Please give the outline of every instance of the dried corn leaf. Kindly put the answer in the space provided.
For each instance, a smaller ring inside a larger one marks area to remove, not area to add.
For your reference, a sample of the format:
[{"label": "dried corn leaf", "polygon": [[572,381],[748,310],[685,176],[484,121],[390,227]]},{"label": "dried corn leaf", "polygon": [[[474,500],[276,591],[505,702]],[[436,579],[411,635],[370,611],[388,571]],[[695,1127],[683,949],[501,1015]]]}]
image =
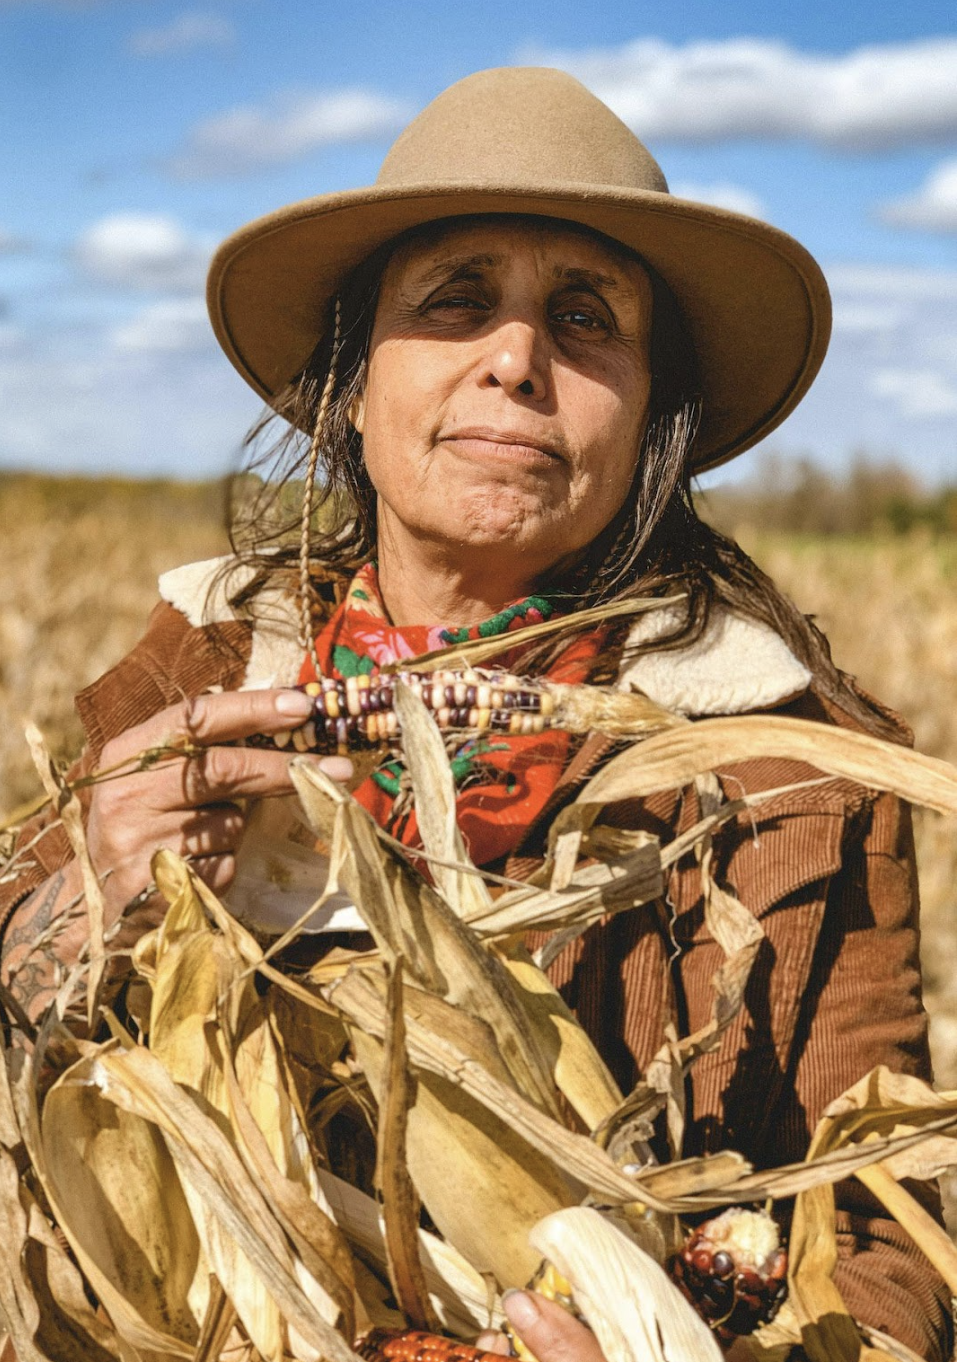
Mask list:
[{"label": "dried corn leaf", "polygon": [[198,1262],[198,1241],[171,1159],[149,1123],[134,1113],[121,1116],[104,1102],[92,1075],[100,1056],[111,1047],[94,1048],[55,1083],[44,1103],[42,1126],[36,1107],[31,1064],[27,1062],[13,1092],[20,1127],[34,1169],[55,1218],[67,1238],[83,1272],[107,1310],[121,1340],[146,1362],[173,1357],[192,1358],[196,1324],[187,1301]]},{"label": "dried corn leaf", "polygon": [[[498,1327],[503,1315],[494,1308],[487,1280],[450,1244],[424,1229],[418,1229],[417,1235],[421,1262],[432,1305],[446,1331],[471,1340],[483,1328]],[[333,1174],[320,1169],[320,1176],[324,1191],[344,1232],[360,1253],[385,1271],[386,1265],[382,1208],[369,1196]]]},{"label": "dried corn leaf", "polygon": [[[396,701],[401,723],[403,752],[413,786],[419,827],[440,891],[461,918],[473,919],[493,906],[486,884],[474,874],[456,820],[456,792],[447,755],[438,727],[415,691],[399,682],[396,688]],[[619,1102],[620,1093],[599,1054],[551,984],[519,945],[511,944],[501,959],[517,988],[517,996],[558,1086],[590,1129]],[[457,863],[467,866],[463,871],[453,868]]]},{"label": "dried corn leaf", "polygon": [[336,807],[337,827],[333,835],[344,837],[342,883],[363,916],[385,960],[394,961],[402,955],[413,980],[475,1016],[484,1018],[493,1030],[502,1055],[519,1090],[547,1111],[557,1110],[549,1066],[502,963],[489,954],[438,893],[420,877],[384,838],[367,811],[314,766],[295,759],[289,769],[309,819],[319,828],[330,821],[329,805]]},{"label": "dried corn leaf", "polygon": [[657,1263],[601,1213],[584,1206],[558,1212],[536,1226],[531,1235],[531,1243],[572,1285],[575,1302],[592,1328],[608,1362],[720,1362],[722,1354],[708,1326],[699,1318]]},{"label": "dried corn leaf", "polygon": [[698,775],[756,758],[775,757],[806,763],[830,775],[852,780],[871,788],[893,792],[912,803],[947,813],[956,811],[956,772],[949,764],[867,735],[809,721],[769,715],[709,719],[674,728],[635,745],[612,759],[581,791],[579,799],[586,803],[609,803],[691,784]]},{"label": "dried corn leaf", "polygon": [[[617,601],[578,611],[571,615],[557,615],[540,623],[509,632],[508,646],[511,650],[529,643],[543,640],[551,636],[557,637],[593,624],[599,625],[610,620],[662,609],[683,601],[684,597],[678,596],[645,600],[636,599]],[[501,655],[505,649],[504,637],[500,635],[489,639],[481,638],[465,641],[385,667],[385,671],[404,669],[426,671],[467,663],[476,665]]]},{"label": "dried corn leaf", "polygon": [[19,1362],[52,1362],[48,1355],[36,1346],[35,1340],[40,1322],[40,1309],[35,1290],[26,1273],[24,1261],[27,1238],[27,1215],[18,1195],[19,1173],[13,1158],[6,1150],[0,1150],[0,1204],[4,1209],[4,1232],[0,1237],[0,1319],[13,1344]]},{"label": "dried corn leaf", "polygon": [[[579,1190],[575,1198],[579,1201],[586,1190],[609,1202],[633,1204],[637,1199],[636,1182],[620,1171],[606,1153],[589,1138],[568,1130],[542,1112],[488,1071],[483,1061],[469,1055],[445,1034],[439,1034],[420,1024],[407,1010],[407,1053],[422,1086],[425,1074],[435,1074],[456,1085],[543,1156]],[[357,972],[330,990],[331,1001],[347,1015],[367,1037],[383,1038],[385,1027],[383,1002],[371,978]],[[673,1209],[657,1205],[652,1197],[648,1203],[656,1209]]]},{"label": "dried corn leaf", "polygon": [[926,1255],[950,1288],[953,1296],[957,1295],[957,1248],[947,1233],[918,1202],[891,1174],[883,1162],[860,1169],[856,1175],[897,1221],[903,1226]]},{"label": "dried corn leaf", "polygon": [[407,1067],[403,1002],[403,963],[401,957],[390,970],[386,998],[386,1028],[378,1111],[376,1181],[383,1199],[385,1240],[389,1277],[397,1303],[410,1324],[417,1328],[433,1330],[436,1326],[420,1261],[418,1239],[420,1203],[406,1162],[408,1112],[413,1101],[412,1082]]},{"label": "dried corn leaf", "polygon": [[[857,1173],[859,1169],[881,1161],[889,1155],[911,1149],[952,1124],[952,1118],[947,1117],[927,1128],[841,1147],[805,1161],[753,1173],[748,1163],[742,1163],[743,1175],[734,1177],[705,1194],[680,1190],[665,1203],[666,1208],[682,1214],[735,1203],[792,1197],[822,1185],[833,1184]],[[644,1198],[647,1179],[655,1181],[661,1169],[645,1169],[633,1175],[639,1198]],[[680,1169],[682,1164],[670,1165]]]},{"label": "dried corn leaf", "polygon": [[[438,726],[420,697],[410,686],[398,681],[394,689],[394,701],[400,725],[403,757],[412,782],[418,826],[437,886],[447,903],[462,920],[489,906],[492,900],[485,884],[476,873],[465,846],[456,818],[456,794],[450,762]],[[465,870],[453,868],[462,864]]]},{"label": "dried corn leaf", "polygon": [[193,1362],[218,1362],[233,1332],[237,1317],[236,1312],[219,1282],[212,1276],[209,1283],[208,1304],[201,1326]]},{"label": "dried corn leaf", "polygon": [[[459,1087],[456,1072],[434,1072],[418,1063],[419,1038],[442,1034],[460,1061],[482,1073],[500,1073],[489,1081],[518,1102],[528,1105],[514,1090],[488,1027],[434,996],[407,986],[404,995],[408,1055],[416,1077],[416,1097],[408,1116],[407,1157],[411,1176],[429,1215],[445,1238],[481,1272],[491,1272],[504,1284],[528,1280],[538,1265],[526,1239],[530,1226],[554,1209],[580,1201],[583,1190],[551,1156],[536,1150],[506,1122]],[[374,1091],[382,1096],[384,1085],[384,1040],[388,1029],[383,980],[369,971],[355,971],[329,989],[331,999],[354,1025],[351,1034],[356,1055]],[[533,1108],[551,1131],[562,1129],[549,1117]]]},{"label": "dried corn leaf", "polygon": [[40,1304],[40,1324],[37,1340],[56,1362],[110,1362],[119,1357],[119,1346],[115,1333],[101,1313],[96,1313],[89,1300],[81,1274],[53,1230],[47,1218],[25,1186],[21,1184],[20,1197],[28,1209],[28,1235],[24,1263],[25,1269]]},{"label": "dried corn leaf", "polygon": [[[175,1157],[182,1179],[202,1198],[258,1274],[291,1330],[311,1352],[297,1356],[326,1358],[328,1362],[356,1362],[355,1355],[327,1320],[316,1302],[325,1302],[325,1312],[336,1314],[336,1306],[293,1254],[260,1187],[254,1181],[219,1123],[173,1081],[157,1058],[143,1048],[124,1052],[105,1049],[97,1055],[91,1067],[92,1080],[119,1109],[132,1112],[157,1126]],[[227,1282],[223,1284],[242,1318],[244,1302],[236,1298]]]},{"label": "dried corn leaf", "polygon": [[42,783],[60,817],[64,831],[80,866],[88,917],[89,967],[87,978],[87,1022],[92,1029],[96,1014],[99,991],[105,963],[105,907],[101,886],[89,854],[79,798],[70,787],[50,755],[40,730],[31,721],[25,728],[26,740]]},{"label": "dried corn leaf", "polygon": [[[208,1111],[222,1115],[248,1158],[254,1177],[289,1206],[298,1183],[304,1202],[312,1205],[320,1195],[308,1141],[272,1031],[269,1002],[259,996],[246,961],[261,953],[244,929],[231,921],[185,863],[166,852],[154,857],[154,874],[171,907],[157,936],[151,960],[153,996],[150,1024],[150,1048],[173,1079],[199,1095]],[[185,1190],[207,1259],[258,1350],[267,1358],[279,1357],[286,1345],[286,1324],[268,1283],[191,1177],[185,1176]],[[314,1273],[298,1258],[286,1256],[312,1303],[329,1324],[351,1316],[352,1282],[342,1280],[319,1253],[313,1256]],[[229,935],[214,930],[204,909],[220,914]],[[333,1249],[339,1241],[330,1224],[326,1245]],[[291,1345],[299,1351],[295,1328]],[[313,1206],[318,1218],[324,1209]]]},{"label": "dried corn leaf", "polygon": [[[752,966],[765,935],[758,921],[733,895],[721,889],[710,876],[711,854],[708,844],[701,849],[701,863],[705,926],[724,952],[724,962],[712,980],[714,995],[711,1020],[692,1034],[679,1040],[670,1025],[664,1043],[650,1062],[642,1080],[615,1111],[609,1114],[595,1134],[600,1143],[612,1149],[634,1123],[649,1124],[662,1108],[667,1112],[667,1131],[673,1158],[678,1160],[682,1148],[685,1112],[685,1078],[695,1060],[715,1048],[722,1034],[739,1012]],[[705,837],[713,823],[705,819]],[[686,1194],[695,1194],[692,1184]]]},{"label": "dried corn leaf", "polygon": [[347,1338],[354,1336],[353,1300],[354,1284],[352,1259],[339,1228],[329,1212],[319,1187],[312,1198],[303,1184],[283,1175],[277,1165],[265,1136],[247,1107],[228,1047],[221,1038],[219,1047],[231,1117],[239,1152],[252,1176],[266,1191],[274,1215],[308,1271],[321,1285],[338,1308],[339,1314],[335,1322]]},{"label": "dried corn leaf", "polygon": [[619,1106],[622,1095],[613,1077],[590,1039],[559,993],[521,945],[514,945],[504,956],[504,963],[518,988],[525,1010],[540,1033],[557,1086],[589,1131],[593,1130]]},{"label": "dried corn leaf", "polygon": [[614,861],[587,866],[575,872],[567,886],[561,889],[526,887],[505,893],[487,908],[473,914],[469,919],[470,926],[484,937],[502,937],[521,931],[558,929],[573,925],[582,930],[609,914],[630,909],[659,898],[664,891],[658,847],[651,845]]},{"label": "dried corn leaf", "polygon": [[678,1198],[686,1199],[703,1194],[723,1193],[733,1183],[752,1171],[751,1165],[742,1155],[734,1151],[722,1151],[718,1153],[684,1159],[660,1166],[652,1166],[637,1176],[642,1188],[641,1196],[648,1191],[658,1198],[669,1203]]},{"label": "dried corn leaf", "polygon": [[[826,1107],[811,1149],[829,1149],[851,1140],[862,1140],[871,1136],[895,1136],[909,1130],[923,1131],[946,1118],[956,1118],[957,1104],[956,1092],[938,1092],[924,1081],[911,1075],[892,1072],[884,1066],[878,1066]],[[903,1176],[914,1176],[913,1172],[905,1172]],[[938,1156],[943,1147],[937,1144]]]},{"label": "dried corn leaf", "polygon": [[[832,1279],[836,1261],[835,1203],[831,1184],[825,1183],[803,1191],[797,1198],[790,1242],[790,1288],[806,1349],[813,1362],[858,1362],[861,1356],[859,1334]],[[956,1120],[956,1102],[940,1095],[919,1079],[891,1072],[881,1067],[871,1072],[827,1107],[816,1129],[808,1154],[809,1162],[837,1152],[852,1144],[875,1152],[913,1136],[919,1144],[929,1132],[938,1134],[945,1121]],[[908,1227],[917,1232],[916,1220]]]}]

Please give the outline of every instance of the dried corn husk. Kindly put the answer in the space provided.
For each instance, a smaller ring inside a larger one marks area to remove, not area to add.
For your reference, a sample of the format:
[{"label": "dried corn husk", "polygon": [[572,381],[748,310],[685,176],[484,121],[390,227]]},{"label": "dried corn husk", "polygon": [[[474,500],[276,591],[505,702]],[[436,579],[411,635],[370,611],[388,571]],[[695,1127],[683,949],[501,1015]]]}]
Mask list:
[{"label": "dried corn husk", "polygon": [[[872,1357],[849,1318],[830,1334],[829,1241],[817,1219],[833,1181],[856,1172],[930,1251],[929,1226],[908,1206],[896,1178],[928,1174],[950,1157],[945,1098],[878,1080],[827,1113],[831,1129],[804,1164],[757,1173],[734,1151],[627,1174],[619,1164],[655,1113],[666,1106],[679,1148],[684,1073],[735,1014],[761,933],[758,921],[710,878],[709,832],[727,818],[778,791],[717,805],[717,782],[699,781],[707,815],[670,848],[629,840],[601,824],[605,801],[676,783],[755,752],[778,753],[946,808],[944,769],[896,749],[803,724],[801,737],[781,720],[681,722],[637,696],[612,697],[601,722],[620,731],[662,732],[610,763],[556,828],[548,885],[511,889],[494,903],[456,828],[454,791],[442,740],[417,695],[397,686],[397,706],[432,883],[425,882],[351,799],[302,761],[294,769],[302,801],[379,947],[371,956],[344,952],[301,978],[287,976],[180,861],[161,855],[154,870],[172,905],[163,929],[141,945],[136,958],[153,1006],[141,1011],[149,1050],[114,1023],[114,1043],[65,1047],[59,1078],[44,1095],[27,1064],[5,1106],[0,1082],[0,1200],[14,1229],[0,1249],[0,1308],[27,1362],[71,1358],[66,1339],[83,1339],[76,1356],[107,1362],[351,1359],[352,1322],[400,1323],[384,1283],[390,1271],[408,1308],[465,1337],[498,1319],[492,1287],[523,1284],[544,1252],[570,1280],[611,1361],[717,1356],[716,1346],[653,1260],[663,1257],[674,1213],[801,1192],[798,1309],[821,1356]],[[669,1035],[640,1087],[624,1101],[592,1045],[538,966],[603,913],[636,907],[660,895],[663,870],[692,849],[700,856],[709,926],[725,949],[713,1020],[695,1037]],[[320,1166],[304,1112],[318,1077],[337,1069],[340,1095],[371,1105],[362,1075],[381,1100],[381,1183],[386,1209]],[[103,1299],[110,1320],[97,1320],[85,1299],[79,1274],[53,1237],[30,1187],[13,1185],[23,1145],[88,1281]],[[121,1217],[141,1237],[155,1281],[146,1279],[112,1228]],[[524,931],[545,925],[556,934],[536,962],[521,946]],[[591,696],[570,693],[570,724],[589,725]],[[423,1199],[445,1240],[415,1227],[416,1199]],[[601,1142],[562,1124],[563,1097]],[[576,1205],[589,1195],[619,1210],[619,1223]],[[799,1336],[788,1311],[766,1354]],[[339,1054],[349,1031],[357,1064],[345,1068]],[[152,1172],[153,1181],[129,1174],[134,1159]]]},{"label": "dried corn husk", "polygon": [[[456,1064],[470,1064],[480,1073],[500,1072],[497,1083],[509,1102],[527,1105],[511,1084],[496,1051],[496,1044],[482,1023],[460,1013],[441,1000],[408,988],[409,1003],[405,1005],[408,1053],[416,1076],[416,1098],[409,1112],[407,1156],[412,1178],[434,1223],[446,1239],[482,1273],[490,1273],[504,1286],[529,1279],[538,1263],[526,1237],[532,1224],[559,1207],[578,1203],[584,1188],[542,1149],[533,1148],[498,1112],[481,1103],[457,1081]],[[388,1024],[384,986],[374,973],[354,971],[328,991],[332,1002],[353,1022],[351,1033],[358,1059],[376,1094],[382,1092],[383,1043]],[[444,1072],[425,1068],[421,1049],[439,1034],[446,1036],[456,1059]],[[548,1129],[559,1129],[555,1121],[543,1113]]]},{"label": "dried corn husk", "polygon": [[191,1358],[198,1328],[189,1297],[206,1285],[206,1272],[199,1272],[199,1241],[170,1155],[161,1137],[139,1113],[118,1113],[113,1103],[105,1100],[96,1069],[101,1053],[112,1046],[94,1050],[67,1070],[46,1096],[41,1120],[36,1107],[30,1065],[26,1066],[15,1091],[20,1128],[34,1168],[55,1218],[71,1245],[81,1269],[104,1304],[121,1341],[146,1362],[172,1357]]},{"label": "dried corn husk", "polygon": [[[339,1277],[321,1253],[313,1255],[314,1274],[285,1246],[277,1249],[326,1322],[352,1325],[352,1280],[349,1275],[349,1256],[323,1201],[302,1120],[271,1024],[271,1005],[260,998],[238,945],[243,939],[238,925],[229,937],[214,930],[204,911],[204,890],[182,862],[165,852],[154,858],[154,876],[171,904],[155,940],[144,940],[137,955],[144,970],[148,959],[153,998],[149,1027],[149,1047],[170,1077],[201,1099],[205,1110],[222,1116],[247,1164],[273,1190],[275,1202],[288,1203],[287,1227],[306,1216],[328,1229],[320,1234],[327,1254],[339,1256]],[[257,1348],[268,1359],[298,1343],[287,1339],[286,1325],[260,1271],[251,1262],[188,1172],[183,1178],[186,1195],[208,1260]],[[184,1173],[180,1152],[173,1147],[174,1158]]]},{"label": "dried corn husk", "polygon": [[595,1333],[607,1362],[706,1362],[723,1356],[708,1326],[694,1312],[667,1277],[662,1268],[613,1223],[593,1209],[580,1207],[556,1213],[536,1226],[531,1234],[531,1243],[572,1285],[575,1303]]},{"label": "dried corn husk", "polygon": [[856,781],[870,788],[894,792],[910,802],[946,813],[956,812],[956,771],[948,764],[909,749],[845,729],[772,715],[750,715],[733,718],[715,718],[673,728],[631,747],[613,759],[586,784],[579,797],[585,803],[607,803],[691,784],[700,774],[758,757],[778,757],[806,763],[828,774]]},{"label": "dried corn husk", "polygon": [[[938,1166],[945,1156],[941,1131],[946,1121],[956,1121],[956,1099],[954,1094],[938,1094],[920,1079],[892,1073],[881,1067],[872,1072],[828,1106],[815,1131],[808,1158],[811,1162],[852,1145],[883,1148],[906,1134],[918,1135],[911,1161],[901,1152],[893,1166],[904,1176],[924,1162],[923,1145],[933,1142],[932,1162]],[[831,1277],[837,1260],[834,1199],[831,1182],[822,1182],[802,1192],[797,1199],[790,1244],[790,1293],[809,1356],[816,1362],[859,1362],[863,1355],[859,1334]],[[956,1278],[956,1251],[941,1243],[939,1227],[916,1205],[916,1215],[906,1215],[904,1224],[934,1262]],[[888,1209],[905,1213],[900,1197]]]},{"label": "dried corn husk", "polygon": [[482,1016],[493,1031],[501,1054],[519,1090],[549,1111],[557,1109],[549,1068],[501,963],[483,948],[442,897],[401,858],[366,811],[314,765],[301,759],[291,762],[291,775],[308,815],[319,833],[332,826],[334,842],[343,842],[341,882],[356,903],[384,959],[392,963],[402,956],[413,980],[475,1016]]},{"label": "dried corn husk", "polygon": [[[414,787],[418,824],[438,888],[459,917],[473,923],[493,908],[491,894],[471,863],[456,821],[456,793],[449,761],[436,722],[414,690],[398,683],[395,693],[404,753]],[[620,1092],[594,1047],[545,975],[535,966],[518,939],[512,939],[498,953],[513,983],[516,1001],[529,1026],[539,1051],[557,1086],[591,1130],[620,1102]],[[500,987],[508,987],[508,980],[501,976]]]},{"label": "dried corn husk", "polygon": [[[418,1239],[421,1262],[432,1305],[445,1331],[471,1340],[483,1329],[499,1327],[503,1318],[490,1284],[450,1243],[423,1229],[418,1229]],[[382,1210],[373,1199],[334,1174],[320,1170],[321,1184],[338,1223],[351,1243],[385,1272],[387,1264]]]}]

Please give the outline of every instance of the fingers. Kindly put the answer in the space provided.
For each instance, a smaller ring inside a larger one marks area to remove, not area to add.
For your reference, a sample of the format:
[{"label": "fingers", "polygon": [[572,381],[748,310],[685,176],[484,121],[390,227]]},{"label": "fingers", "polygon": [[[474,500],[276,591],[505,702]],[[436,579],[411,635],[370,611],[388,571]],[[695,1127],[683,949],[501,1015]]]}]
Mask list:
[{"label": "fingers", "polygon": [[244,818],[241,809],[234,803],[210,804],[196,813],[187,817],[182,825],[179,854],[196,860],[203,857],[217,857],[236,850],[244,829]]},{"label": "fingers", "polygon": [[510,1342],[504,1333],[492,1330],[486,1330],[477,1337],[475,1345],[480,1350],[506,1356],[510,1356]]},{"label": "fingers", "polygon": [[[103,808],[132,801],[158,812],[199,808],[247,798],[268,798],[291,793],[293,786],[289,771],[290,757],[285,753],[256,748],[210,747],[188,757],[178,758],[143,771],[132,771],[121,780],[106,782],[97,792]],[[317,765],[334,779],[342,781],[350,778],[353,768],[349,760],[337,756],[317,759]]]},{"label": "fingers", "polygon": [[231,854],[226,854],[216,857],[198,858],[191,861],[192,867],[208,887],[218,894],[222,893],[229,888],[234,878],[236,867],[235,857]]},{"label": "fingers", "polygon": [[522,1341],[540,1362],[606,1362],[594,1334],[561,1306],[532,1292],[510,1290],[503,1295],[503,1309],[510,1323]]},{"label": "fingers", "polygon": [[202,746],[233,742],[260,732],[268,734],[293,729],[304,723],[313,712],[313,700],[300,692],[288,689],[229,692],[195,697],[163,710],[112,741],[105,750],[103,765],[119,762],[150,747],[179,738],[187,738]]}]

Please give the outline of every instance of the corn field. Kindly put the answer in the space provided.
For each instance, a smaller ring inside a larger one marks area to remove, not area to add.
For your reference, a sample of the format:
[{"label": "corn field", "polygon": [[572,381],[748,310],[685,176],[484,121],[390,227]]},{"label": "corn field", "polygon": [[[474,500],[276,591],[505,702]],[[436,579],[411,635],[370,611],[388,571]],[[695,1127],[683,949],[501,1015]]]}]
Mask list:
[{"label": "corn field", "polygon": [[[12,1233],[0,1238],[0,1313],[22,1358],[95,1357],[354,1362],[356,1333],[406,1322],[464,1337],[503,1320],[492,1284],[527,1281],[544,1261],[595,1332],[609,1362],[721,1357],[715,1337],[655,1264],[694,1270],[697,1247],[684,1249],[679,1218],[765,1198],[797,1197],[788,1261],[764,1248],[764,1263],[790,1264],[788,1303],[749,1342],[760,1362],[783,1358],[802,1333],[828,1356],[859,1356],[858,1333],[834,1288],[822,1247],[833,1204],[820,1191],[839,1176],[857,1175],[950,1279],[956,1259],[944,1234],[900,1187],[899,1178],[936,1176],[955,1159],[955,1102],[921,1082],[875,1071],[826,1108],[805,1163],[756,1173],[734,1152],[655,1167],[632,1161],[652,1118],[670,1108],[679,1067],[710,1046],[739,1002],[764,933],[750,912],[704,877],[704,895],[724,957],[712,1023],[698,1035],[670,1040],[626,1101],[588,1039],[521,944],[526,929],[575,932],[610,908],[606,875],[625,906],[656,897],[673,849],[640,842],[549,882],[492,897],[472,868],[453,816],[454,789],[440,734],[415,690],[397,685],[403,749],[434,882],[426,882],[350,796],[306,762],[292,763],[303,813],[376,942],[376,967],[358,952],[337,951],[297,979],[284,974],[181,860],[166,852],[154,857],[154,877],[170,908],[163,926],[136,949],[132,1032],[110,1021],[113,1039],[80,1043],[61,1030],[45,1035],[44,1064],[0,1064],[0,1168],[9,1207],[17,1169],[27,1165]],[[79,741],[69,698],[132,645],[152,604],[159,570],[223,550],[208,492],[168,487],[90,489],[25,480],[0,488],[0,525],[11,566],[0,614],[0,787],[9,810],[37,792],[20,732],[29,714],[59,757],[73,754]],[[954,759],[955,558],[937,538],[836,541],[766,539],[746,526],[740,540],[831,637],[837,662],[906,716],[927,754]],[[955,929],[955,845],[946,819],[945,774],[906,753],[855,752],[831,730],[801,725],[822,769],[845,774],[855,759],[873,780],[930,806],[917,814],[923,901],[924,964],[939,1087],[955,1084],[951,934]],[[563,828],[589,851],[593,809],[639,775],[638,750],[656,751],[672,785],[704,759],[714,734],[710,722],[652,731],[586,785]],[[374,1147],[380,1203],[352,1183],[337,1124],[349,1110]],[[867,1330],[864,1357],[903,1357],[885,1337]],[[94,1008],[94,963],[73,987]],[[64,1238],[50,1233],[45,1206]]]}]

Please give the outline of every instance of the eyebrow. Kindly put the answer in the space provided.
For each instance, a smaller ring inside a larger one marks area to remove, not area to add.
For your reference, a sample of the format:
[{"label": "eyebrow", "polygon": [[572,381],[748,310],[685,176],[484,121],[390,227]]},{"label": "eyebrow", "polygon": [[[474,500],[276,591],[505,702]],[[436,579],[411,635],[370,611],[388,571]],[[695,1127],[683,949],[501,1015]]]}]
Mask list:
[{"label": "eyebrow", "polygon": [[488,253],[479,253],[468,256],[445,258],[427,270],[417,278],[418,287],[428,287],[436,283],[460,277],[482,268],[492,268],[501,262],[503,255],[492,255]]},{"label": "eyebrow", "polygon": [[557,266],[554,270],[554,277],[568,282],[580,284],[602,291],[609,290],[620,292],[626,291],[626,287],[623,281],[595,270],[578,267],[567,267]]},{"label": "eyebrow", "polygon": [[[425,271],[418,279],[418,286],[428,288],[437,283],[464,277],[477,270],[493,268],[503,261],[503,254],[477,253],[460,257],[446,258]],[[589,287],[601,291],[611,291],[623,294],[630,291],[629,285],[617,278],[589,268],[557,265],[552,273],[557,280]]]}]

